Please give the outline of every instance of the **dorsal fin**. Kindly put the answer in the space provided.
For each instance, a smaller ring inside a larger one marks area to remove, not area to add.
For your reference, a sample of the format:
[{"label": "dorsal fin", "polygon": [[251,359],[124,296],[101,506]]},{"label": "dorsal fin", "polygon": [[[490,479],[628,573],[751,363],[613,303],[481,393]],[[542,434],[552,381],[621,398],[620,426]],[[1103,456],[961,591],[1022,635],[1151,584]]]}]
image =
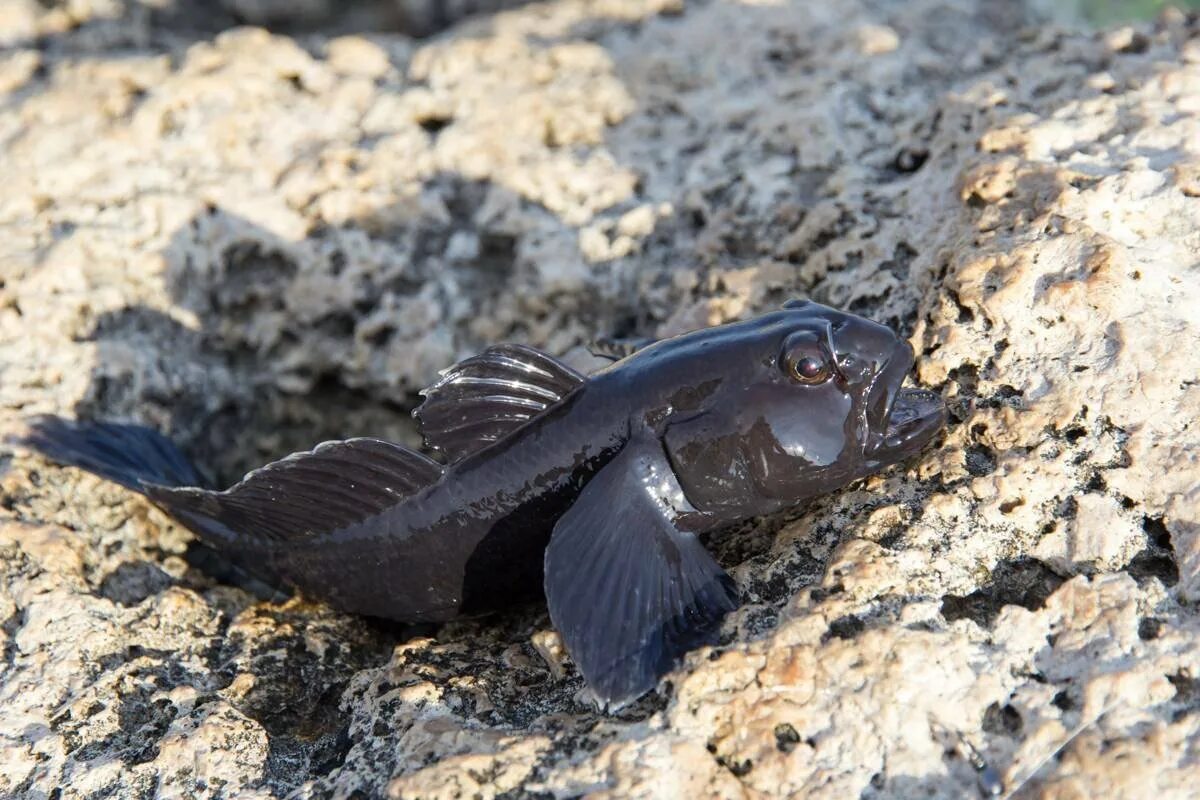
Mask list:
[{"label": "dorsal fin", "polygon": [[585,381],[584,376],[556,359],[531,347],[513,344],[492,347],[443,371],[438,382],[423,391],[424,401],[413,413],[419,422],[427,445],[455,461],[501,438],[567,396]]},{"label": "dorsal fin", "polygon": [[241,481],[223,492],[151,485],[144,486],[146,495],[192,527],[216,539],[229,541],[245,536],[277,541],[303,541],[347,527],[389,508],[441,476],[442,466],[426,456],[390,442],[368,437],[322,443],[312,451],[297,453],[248,473]]}]

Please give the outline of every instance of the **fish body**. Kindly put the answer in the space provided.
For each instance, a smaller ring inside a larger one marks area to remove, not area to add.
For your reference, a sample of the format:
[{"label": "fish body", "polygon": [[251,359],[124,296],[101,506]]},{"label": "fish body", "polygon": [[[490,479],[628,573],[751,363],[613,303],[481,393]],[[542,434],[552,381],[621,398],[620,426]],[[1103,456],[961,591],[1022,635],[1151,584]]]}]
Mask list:
[{"label": "fish body", "polygon": [[735,586],[699,543],[698,533],[824,494],[918,452],[944,424],[944,405],[931,393],[900,388],[913,362],[912,348],[887,327],[803,300],[758,317],[649,344],[587,377],[531,348],[501,345],[448,369],[415,412],[429,446],[447,458],[445,464],[389,442],[369,438],[332,442],[268,465],[222,493],[198,486],[197,474],[170,443],[145,427],[40,419],[24,442],[53,459],[91,470],[141,492],[196,533],[203,542],[256,571],[345,611],[412,622],[436,622],[497,609],[545,593],[552,620],[584,677],[603,703],[618,707],[650,689],[689,649],[711,639],[724,615],[736,606]]}]

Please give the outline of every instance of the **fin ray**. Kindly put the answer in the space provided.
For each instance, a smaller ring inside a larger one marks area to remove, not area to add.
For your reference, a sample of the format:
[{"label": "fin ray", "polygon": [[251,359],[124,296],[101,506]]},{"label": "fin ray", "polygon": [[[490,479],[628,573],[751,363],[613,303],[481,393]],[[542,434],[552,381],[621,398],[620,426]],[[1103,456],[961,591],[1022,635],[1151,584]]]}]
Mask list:
[{"label": "fin ray", "polygon": [[455,461],[486,446],[526,423],[566,397],[585,381],[584,377],[573,369],[541,351],[523,345],[507,344],[492,347],[443,371],[440,380],[422,392],[425,401],[413,412],[419,423],[428,446],[445,454],[450,460]]},{"label": "fin ray", "polygon": [[50,415],[30,419],[27,433],[14,439],[15,443],[36,451],[53,461],[83,469],[135,491],[141,491],[142,482],[148,481],[165,485],[208,485],[207,481],[171,441],[154,430],[145,426],[121,423],[74,421]]},{"label": "fin ray", "polygon": [[574,504],[558,522],[545,555],[546,594],[551,617],[567,649],[594,693],[609,707],[619,707],[649,690],[688,650],[712,640],[722,618],[735,607],[734,583],[711,557],[694,534],[679,525],[684,515],[698,513],[688,505],[658,443],[632,442],[590,481]]},{"label": "fin ray", "polygon": [[236,535],[280,542],[309,540],[355,524],[382,511],[440,478],[443,467],[433,460],[401,446],[380,439],[360,438],[323,443],[310,451],[294,454],[248,473],[242,481],[225,491],[217,492],[149,485],[144,488],[149,497],[192,524],[205,528],[206,520],[219,524],[206,529],[220,536]]}]

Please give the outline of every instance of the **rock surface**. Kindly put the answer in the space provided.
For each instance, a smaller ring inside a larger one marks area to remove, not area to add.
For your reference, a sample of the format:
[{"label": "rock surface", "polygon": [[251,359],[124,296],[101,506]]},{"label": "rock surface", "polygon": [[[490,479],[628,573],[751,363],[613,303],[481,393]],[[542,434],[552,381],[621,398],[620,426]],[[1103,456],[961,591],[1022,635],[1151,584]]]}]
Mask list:
[{"label": "rock surface", "polygon": [[137,420],[166,430],[221,479],[321,439],[367,432],[415,442],[406,411],[437,369],[493,340],[521,340],[576,359],[594,335],[663,335],[739,317],[801,294],[868,314],[912,334],[922,382],[946,394],[954,414],[945,438],[921,459],[810,506],[714,537],[710,544],[744,591],[719,647],[695,654],[652,696],[615,717],[596,714],[540,609],[418,631],[382,626],[302,601],[262,602],[197,570],[189,535],[127,491],[21,453],[5,453],[0,481],[0,795],[28,797],[392,797],[655,796],[966,797],[998,785],[1045,797],[1186,797],[1200,765],[1200,286],[1200,21],[1170,12],[1146,28],[1068,34],[985,2],[810,3],[656,0],[554,0],[468,20],[431,41],[384,33],[274,35],[258,29],[184,33],[155,3],[0,1],[0,125],[5,179],[0,189],[0,420],[8,431],[37,411]]}]

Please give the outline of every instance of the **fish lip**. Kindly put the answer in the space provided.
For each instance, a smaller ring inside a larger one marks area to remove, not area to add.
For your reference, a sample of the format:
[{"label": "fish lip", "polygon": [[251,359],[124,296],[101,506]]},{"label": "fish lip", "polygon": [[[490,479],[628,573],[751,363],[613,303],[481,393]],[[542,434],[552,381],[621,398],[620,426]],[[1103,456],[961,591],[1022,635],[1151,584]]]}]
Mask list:
[{"label": "fish lip", "polygon": [[915,359],[911,346],[902,341],[879,373],[868,393],[866,409],[868,434],[864,453],[874,467],[903,460],[921,450],[944,424],[946,419],[945,403],[935,392],[902,386]]},{"label": "fish lip", "polygon": [[872,455],[879,461],[893,462],[903,460],[921,450],[946,423],[946,405],[939,395],[929,390],[903,387],[899,389],[890,409],[884,434]]}]

